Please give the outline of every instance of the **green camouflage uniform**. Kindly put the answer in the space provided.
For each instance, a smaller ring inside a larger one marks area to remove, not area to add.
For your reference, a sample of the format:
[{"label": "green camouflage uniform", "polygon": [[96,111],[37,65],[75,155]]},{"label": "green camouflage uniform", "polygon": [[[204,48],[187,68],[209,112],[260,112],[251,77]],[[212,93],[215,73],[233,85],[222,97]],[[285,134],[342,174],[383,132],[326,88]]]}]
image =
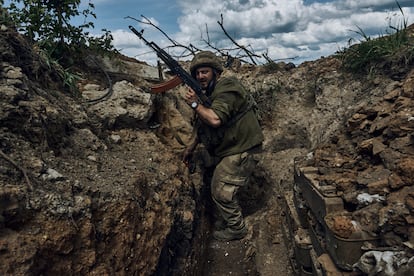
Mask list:
[{"label": "green camouflage uniform", "polygon": [[[198,137],[213,158],[220,160],[216,166],[213,175],[211,183],[211,192],[212,198],[216,205],[219,215],[224,221],[229,228],[238,230],[245,227],[241,209],[236,197],[236,193],[240,187],[246,184],[258,161],[256,153],[263,141],[263,134],[255,113],[248,101],[250,97],[240,83],[236,78],[220,78],[211,94],[210,98],[212,103],[211,107],[218,116],[222,123],[220,127],[214,128],[202,123],[199,119],[198,132]],[[248,112],[242,112],[247,108]]]}]

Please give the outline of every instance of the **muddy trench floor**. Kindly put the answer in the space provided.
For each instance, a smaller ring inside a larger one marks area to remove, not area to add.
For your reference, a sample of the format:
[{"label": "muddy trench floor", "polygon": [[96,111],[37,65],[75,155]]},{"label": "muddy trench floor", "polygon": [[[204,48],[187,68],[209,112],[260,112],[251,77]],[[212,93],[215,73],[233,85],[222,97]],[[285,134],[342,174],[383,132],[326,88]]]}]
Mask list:
[{"label": "muddy trench floor", "polygon": [[210,196],[204,193],[201,214],[199,231],[204,241],[199,244],[194,244],[194,250],[201,248],[200,260],[196,262],[201,266],[195,271],[200,271],[200,275],[209,276],[236,275],[293,275],[292,264],[283,232],[283,222],[284,214],[278,193],[270,192],[276,188],[256,175],[247,187],[239,191],[238,195],[238,199],[243,211],[245,220],[248,230],[248,234],[243,239],[226,242],[215,240],[212,235],[214,230],[214,215],[210,210],[214,210]]}]

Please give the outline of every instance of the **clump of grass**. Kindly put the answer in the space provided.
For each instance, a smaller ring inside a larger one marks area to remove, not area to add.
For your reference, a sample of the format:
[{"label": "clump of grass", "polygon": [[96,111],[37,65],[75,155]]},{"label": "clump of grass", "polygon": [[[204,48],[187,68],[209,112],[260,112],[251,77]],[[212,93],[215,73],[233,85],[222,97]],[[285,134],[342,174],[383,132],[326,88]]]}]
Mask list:
[{"label": "clump of grass", "polygon": [[[401,7],[397,1],[397,3],[403,20],[396,26],[389,24],[390,31],[385,34],[373,39],[369,36],[359,27],[356,33],[361,36],[360,43],[353,45],[348,48],[338,52],[339,57],[342,61],[343,67],[347,70],[354,73],[365,73],[372,74],[381,69],[392,67],[392,64],[410,64],[414,59],[414,47],[409,35],[407,28],[407,20]],[[354,41],[350,38],[349,45]]]},{"label": "clump of grass", "polygon": [[281,69],[279,64],[276,63],[272,61],[269,62],[263,65],[263,72],[266,73],[272,73],[280,70]]}]

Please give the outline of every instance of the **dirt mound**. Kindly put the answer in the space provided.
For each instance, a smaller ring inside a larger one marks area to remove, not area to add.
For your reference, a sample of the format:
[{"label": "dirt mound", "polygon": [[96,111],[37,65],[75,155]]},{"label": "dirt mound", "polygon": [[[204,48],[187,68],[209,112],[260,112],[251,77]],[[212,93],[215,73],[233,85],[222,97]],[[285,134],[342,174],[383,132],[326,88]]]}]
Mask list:
[{"label": "dirt mound", "polygon": [[184,215],[187,209],[194,213],[193,187],[176,153],[162,143],[155,133],[148,128],[140,129],[133,125],[143,126],[138,122],[148,119],[134,116],[129,123],[130,127],[115,130],[107,128],[106,119],[99,116],[79,99],[71,95],[60,86],[60,79],[42,63],[42,58],[14,30],[2,29],[0,36],[0,46],[2,50],[1,75],[0,147],[1,151],[0,165],[1,267],[1,274],[30,275],[82,274],[147,274],[156,269],[160,254],[173,225],[184,225],[191,233],[193,218]]}]

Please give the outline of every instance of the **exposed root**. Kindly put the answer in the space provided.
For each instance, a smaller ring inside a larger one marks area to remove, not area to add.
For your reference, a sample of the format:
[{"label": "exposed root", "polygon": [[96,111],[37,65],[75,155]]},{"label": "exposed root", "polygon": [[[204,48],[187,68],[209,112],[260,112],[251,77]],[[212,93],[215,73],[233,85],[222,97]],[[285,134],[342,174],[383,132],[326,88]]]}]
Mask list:
[{"label": "exposed root", "polygon": [[33,188],[30,180],[27,174],[25,169],[20,166],[15,162],[1,150],[0,151],[0,156],[4,158],[5,160],[9,162],[14,166],[21,171],[25,179],[27,185],[30,191],[34,189]]}]

